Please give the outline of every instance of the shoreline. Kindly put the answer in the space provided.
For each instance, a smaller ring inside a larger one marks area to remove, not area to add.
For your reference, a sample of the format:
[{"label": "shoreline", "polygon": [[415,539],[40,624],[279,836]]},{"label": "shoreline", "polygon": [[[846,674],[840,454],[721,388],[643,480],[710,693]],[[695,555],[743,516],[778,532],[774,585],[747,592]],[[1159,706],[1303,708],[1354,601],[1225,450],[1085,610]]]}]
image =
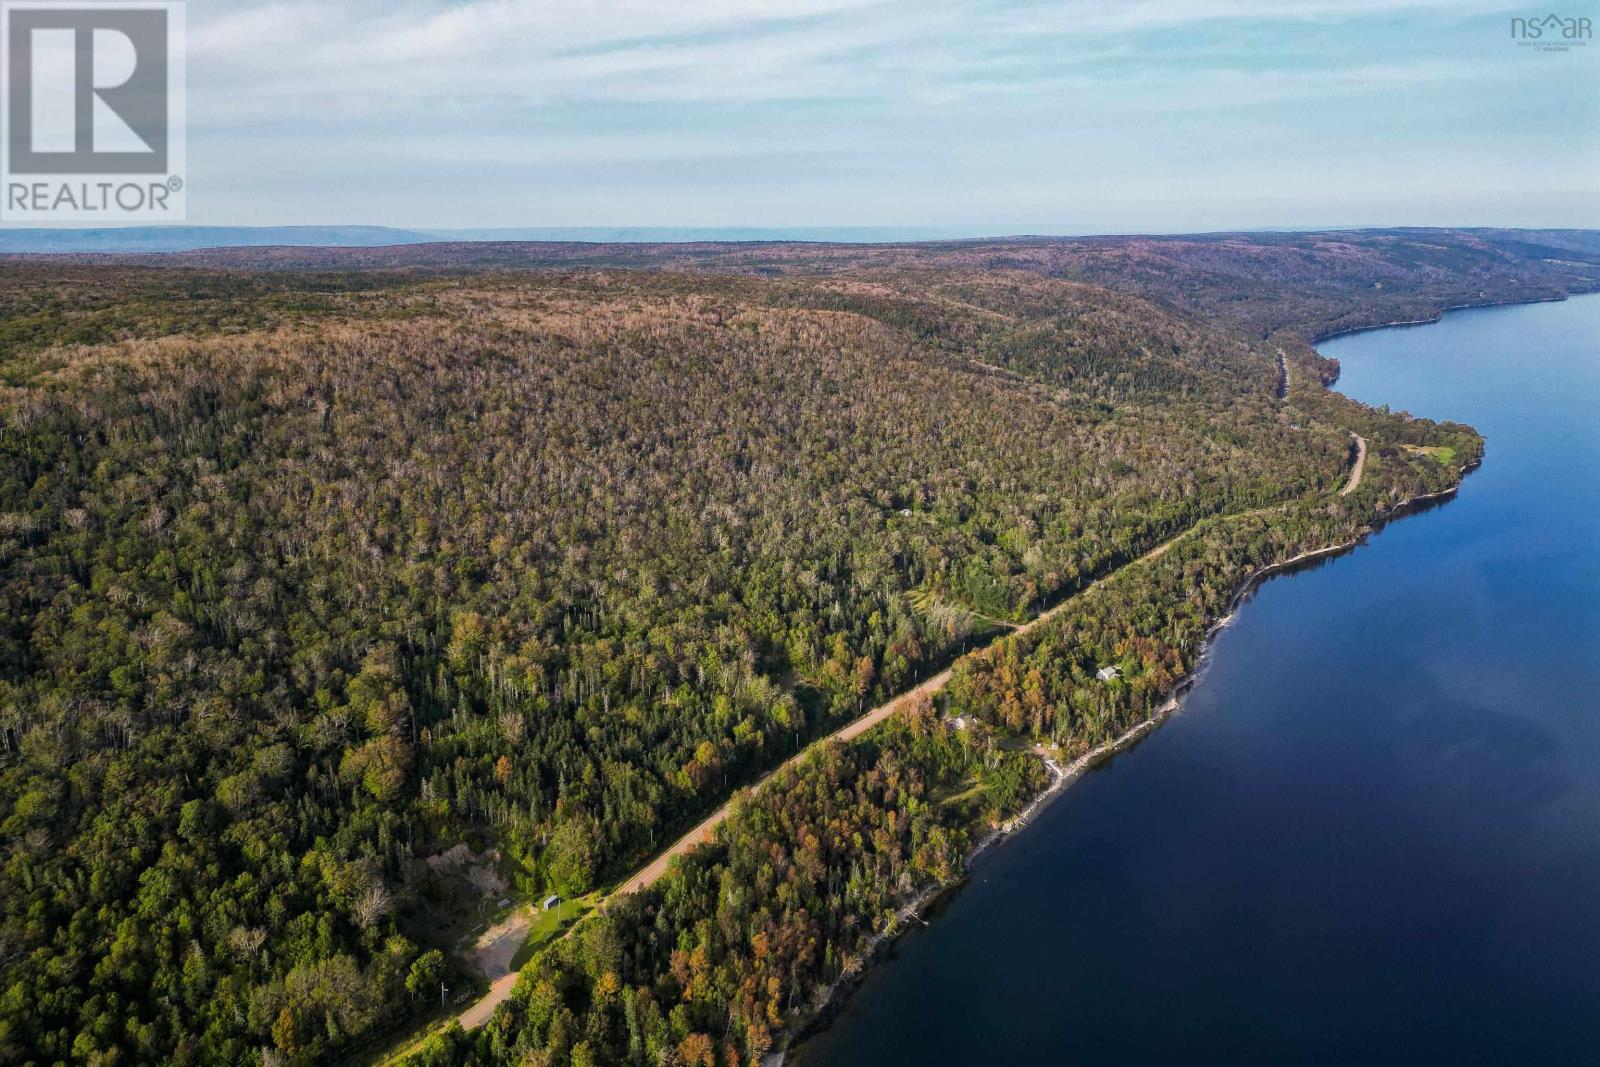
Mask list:
[{"label": "shoreline", "polygon": [[908,923],[918,912],[945,894],[956,891],[969,879],[973,863],[1014,833],[1026,827],[1034,815],[1100,763],[1132,747],[1181,709],[1183,699],[1204,674],[1217,636],[1232,622],[1240,605],[1259,583],[1291,568],[1350,550],[1367,537],[1365,533],[1352,541],[1313,550],[1258,569],[1243,580],[1229,601],[1226,613],[1210,625],[1203,636],[1194,670],[1181,680],[1154,711],[1116,737],[1081,754],[1063,767],[1050,756],[1043,757],[1051,776],[1051,782],[1033,796],[1015,815],[988,829],[963,858],[963,874],[949,881],[926,886],[896,911],[892,923],[869,938],[858,963],[819,993],[793,1043],[765,1056],[761,1067],[784,1067],[789,1051],[826,1026],[888,948],[909,929]]},{"label": "shoreline", "polygon": [[1164,701],[1150,714],[1113,739],[1084,752],[1063,767],[1050,756],[1043,757],[1052,780],[1032,797],[1015,815],[988,829],[963,859],[963,872],[951,881],[925,886],[895,911],[893,922],[869,938],[856,964],[817,994],[794,1038],[762,1058],[762,1067],[783,1067],[790,1052],[827,1026],[889,947],[908,930],[911,918],[930,926],[917,913],[941,897],[957,890],[970,878],[972,863],[1030,823],[1034,815],[1096,766],[1132,747],[1182,709],[1183,699],[1205,675],[1217,637],[1232,623],[1239,609],[1266,580],[1355,550],[1390,523],[1427,505],[1457,495],[1466,476],[1481,465],[1481,460],[1459,467],[1457,482],[1446,489],[1407,498],[1380,513],[1366,529],[1347,541],[1302,552],[1287,559],[1262,566],[1243,579],[1227,603],[1226,611],[1204,631],[1194,669],[1175,685]]},{"label": "shoreline", "polygon": [[1439,308],[1428,317],[1406,320],[1399,320],[1337,329],[1324,333],[1319,333],[1307,338],[1307,343],[1314,347],[1328,341],[1356,334],[1391,328],[1401,328],[1436,324],[1452,311],[1548,303],[1560,303],[1579,295],[1591,295],[1600,291],[1596,290],[1575,290],[1557,295],[1508,300],[1471,301]]},{"label": "shoreline", "polygon": [[[1183,698],[1205,674],[1217,635],[1233,621],[1239,607],[1260,584],[1271,577],[1351,551],[1392,521],[1426,504],[1456,495],[1466,475],[1481,464],[1481,458],[1459,468],[1456,483],[1444,489],[1407,498],[1377,512],[1366,526],[1347,541],[1305,551],[1259,568],[1244,578],[1227,602],[1226,611],[1204,631],[1193,671],[1178,682],[1155,709],[1121,734],[1075,757],[1065,767],[1041,752],[1052,779],[1012,816],[987,829],[963,858],[963,873],[949,881],[926,886],[893,911],[891,922],[868,938],[854,964],[816,994],[801,1019],[762,1060],[763,1067],[783,1067],[791,1051],[825,1028],[888,947],[905,932],[911,919],[930,925],[916,913],[968,881],[971,865],[1004,839],[1026,827],[1038,811],[1093,768],[1136,744],[1181,709]],[[953,664],[886,703],[881,717],[870,713],[819,740],[837,736],[848,742],[897,710],[899,704],[927,688],[939,688]],[[1432,318],[1358,327],[1319,339],[1385,328],[1435,323],[1447,312],[1466,308],[1562,302],[1582,292],[1534,299],[1456,305],[1441,309]],[[1005,624],[1015,632],[1042,623],[1076,598],[1112,576],[1108,574],[1087,584],[1023,624]],[[619,893],[650,885],[650,868],[671,860],[672,848],[617,887]],[[746,789],[738,789],[724,804],[684,836],[697,839],[714,824]],[[1128,563],[1158,556],[1190,530],[1183,531]],[[802,757],[815,741],[746,788],[757,789],[783,766]]]},{"label": "shoreline", "polygon": [[[959,660],[969,652],[958,653],[942,670],[832,732],[815,739],[748,786],[737,789],[728,799],[610,893],[630,893],[642,890],[666,874],[675,855],[704,844],[731,813],[739,797],[762,787],[779,771],[804,759],[817,744],[833,740],[849,743],[922,695],[931,697],[944,689]],[[1178,532],[1138,556],[1060,598],[1024,623],[998,623],[1013,635],[1022,634],[1046,622],[1080,596],[1107,581],[1124,568],[1159,557],[1196,528],[1192,526]],[[454,1017],[466,1029],[475,1029],[488,1021],[501,1003],[508,999],[515,985],[515,973],[494,978],[490,978],[489,990]],[[1177,705],[1164,706],[1123,735],[1075,759],[1062,785],[1069,784],[1095,761],[1132,743],[1138,736],[1158,723]],[[969,863],[998,835],[1020,828],[1019,818],[1029,817],[1042,801],[1055,792],[1054,783],[1029,800],[1020,813],[995,828],[964,859]],[[1359,484],[1366,442],[1352,433],[1362,452],[1341,495],[1346,495]],[[919,897],[898,911],[899,925],[926,902]],[[864,959],[869,961],[877,950],[879,934],[870,939]],[[962,882],[964,875],[943,886],[929,887],[933,896]],[[1169,695],[1169,703],[1187,687],[1181,685]],[[813,1032],[814,1021],[808,1021],[799,1032]],[[1233,516],[1263,511],[1259,507],[1252,512],[1235,512]],[[996,634],[996,641],[1010,635]]]},{"label": "shoreline", "polygon": [[[1051,779],[1014,814],[985,829],[963,858],[963,872],[949,881],[925,886],[892,911],[889,924],[869,936],[852,966],[816,994],[793,1026],[784,1028],[776,1046],[762,1060],[763,1067],[779,1067],[810,1038],[826,1029],[887,948],[907,931],[911,918],[930,926],[918,913],[968,882],[973,864],[1007,837],[1027,827],[1037,813],[1091,769],[1128,750],[1181,709],[1184,698],[1206,673],[1216,636],[1232,622],[1240,606],[1266,579],[1351,551],[1390,522],[1431,503],[1457,495],[1466,474],[1482,464],[1481,458],[1459,468],[1456,483],[1441,490],[1408,497],[1375,512],[1365,526],[1348,540],[1306,551],[1261,567],[1245,577],[1228,600],[1225,612],[1204,630],[1193,671],[1178,682],[1160,704],[1118,736],[1082,753],[1063,767],[1052,756],[1042,753]],[[1462,304],[1440,309],[1430,318],[1355,327],[1319,337],[1318,341],[1378,329],[1436,323],[1449,311],[1483,307],[1565,302],[1573,296],[1600,294],[1599,288],[1531,299]],[[1066,604],[1112,575],[1106,574],[1049,606],[1028,622],[1003,624],[1009,629],[1028,629],[1064,608]],[[869,714],[834,732],[852,738],[875,724]],[[935,674],[887,703],[897,704],[927,686],[939,684],[940,676]],[[1160,555],[1190,527],[1128,563]],[[724,809],[746,790],[761,787],[778,767],[730,795]],[[697,837],[722,812],[719,808],[684,837]],[[623,891],[648,870],[641,870],[616,888]],[[506,994],[515,975],[507,975]],[[805,749],[833,734],[808,742]],[[670,859],[670,849],[656,860]],[[1332,391],[1332,380],[1322,386]]]},{"label": "shoreline", "polygon": [[1081,754],[1063,767],[1051,756],[1042,757],[1050,774],[1050,783],[1031,797],[1019,811],[996,826],[991,826],[963,858],[963,874],[949,881],[926,886],[896,910],[891,925],[869,937],[858,962],[817,995],[808,1010],[808,1017],[793,1041],[765,1056],[761,1067],[783,1067],[790,1051],[802,1044],[806,1038],[824,1028],[888,948],[909,929],[911,919],[930,926],[917,913],[946,894],[956,891],[968,880],[972,864],[1011,835],[1027,826],[1034,814],[1098,764],[1133,746],[1179,709],[1179,696],[1176,692],[1153,713],[1112,740],[1103,743]]}]

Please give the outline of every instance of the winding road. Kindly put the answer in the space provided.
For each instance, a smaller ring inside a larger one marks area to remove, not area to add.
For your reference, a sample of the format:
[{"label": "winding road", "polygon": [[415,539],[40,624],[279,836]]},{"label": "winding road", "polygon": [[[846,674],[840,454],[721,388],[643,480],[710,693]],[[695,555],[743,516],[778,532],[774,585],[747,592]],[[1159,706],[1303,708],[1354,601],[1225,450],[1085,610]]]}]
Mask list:
[{"label": "winding road", "polygon": [[[666,874],[674,858],[711,839],[717,827],[728,818],[738,796],[756,791],[778,771],[797,764],[821,746],[835,742],[848,743],[880,724],[896,712],[943,690],[953,676],[953,665],[885,703],[874,708],[837,730],[811,743],[749,787],[740,791],[614,890],[610,896],[633,893],[649,887]],[[1092,582],[1077,593],[1032,619],[997,637],[997,641],[1028,632],[1045,623],[1080,597],[1130,567],[1158,558],[1191,531],[1185,530],[1120,568]],[[509,997],[517,978],[517,972],[491,976],[490,990],[457,1017],[463,1029],[472,1029],[489,1021],[497,1007]]]},{"label": "winding road", "polygon": [[[850,742],[900,710],[941,691],[950,682],[955,664],[809,745],[726,802],[614,890],[610,896],[633,893],[649,887],[668,872],[672,859],[711,839],[717,827],[728,818],[737,796],[757,790],[777,771],[797,764],[820,746],[835,742]],[[997,641],[1024,634],[1042,625],[1084,595],[1127,569],[1159,558],[1193,530],[1191,526],[1132,561],[1094,581],[1060,603],[997,637]],[[509,997],[518,976],[516,971],[491,976],[491,990],[457,1017],[462,1027],[468,1030],[484,1024],[492,1017],[496,1008]],[[1338,492],[1341,497],[1349,495],[1361,484],[1368,446],[1361,436],[1352,433],[1358,452],[1345,485]],[[1235,517],[1264,513],[1283,505],[1272,505],[1239,513]]]},{"label": "winding road", "polygon": [[[836,731],[812,743],[747,789],[753,794],[778,770],[797,764],[819,746],[834,742],[850,742],[900,710],[941,691],[952,678],[954,664]],[[672,859],[709,840],[715,830],[730,814],[734,800],[730,799],[619,887],[617,893],[631,893],[647,888],[666,873]],[[996,641],[1027,633],[1042,625],[1082,596],[1129,568],[1159,558],[1191,532],[1192,528],[1176,535],[1132,561],[1094,581],[1060,603],[997,637]],[[1364,470],[1367,446],[1363,437],[1352,434],[1357,446],[1357,456],[1345,485],[1338,492],[1346,497],[1359,486]],[[1238,513],[1236,517],[1265,513],[1282,505],[1268,506]]]},{"label": "winding road", "polygon": [[1367,454],[1367,442],[1359,435],[1352,433],[1351,435],[1357,447],[1357,454],[1347,483],[1339,492],[1339,496],[1348,496],[1359,486],[1364,470]]}]

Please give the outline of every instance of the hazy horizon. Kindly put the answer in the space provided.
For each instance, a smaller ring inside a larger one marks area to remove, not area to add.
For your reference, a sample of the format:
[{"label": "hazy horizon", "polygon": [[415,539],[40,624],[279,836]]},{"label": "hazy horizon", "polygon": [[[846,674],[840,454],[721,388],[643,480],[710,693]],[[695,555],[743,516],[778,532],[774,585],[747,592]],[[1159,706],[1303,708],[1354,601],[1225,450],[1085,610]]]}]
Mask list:
[{"label": "hazy horizon", "polygon": [[791,0],[670,6],[636,1],[558,6],[513,0],[322,3],[311,0],[229,0],[188,10],[188,223],[198,225],[381,225],[402,228],[938,228],[990,235],[1185,232],[1414,226],[1592,227],[1600,224],[1600,45],[1552,54],[1516,46],[1508,19],[1532,13],[1522,3],[1428,0],[1192,0],[1177,4],[898,2]]},{"label": "hazy horizon", "polygon": [[355,222],[297,222],[278,224],[114,223],[92,226],[53,224],[0,227],[0,251],[4,251],[8,238],[65,239],[74,235],[247,233],[345,236],[384,235],[440,241],[583,242],[619,243],[721,241],[849,243],[874,243],[1142,237],[1205,237],[1238,234],[1246,235],[1419,230],[1507,230],[1595,232],[1600,225],[1517,226],[1508,224],[1432,225],[1393,224],[1267,225],[1204,230],[1133,228],[1118,230],[1071,229],[1037,230],[998,227],[835,225],[796,226],[774,225],[685,226],[659,225],[615,226],[601,224],[576,226],[443,227]]}]

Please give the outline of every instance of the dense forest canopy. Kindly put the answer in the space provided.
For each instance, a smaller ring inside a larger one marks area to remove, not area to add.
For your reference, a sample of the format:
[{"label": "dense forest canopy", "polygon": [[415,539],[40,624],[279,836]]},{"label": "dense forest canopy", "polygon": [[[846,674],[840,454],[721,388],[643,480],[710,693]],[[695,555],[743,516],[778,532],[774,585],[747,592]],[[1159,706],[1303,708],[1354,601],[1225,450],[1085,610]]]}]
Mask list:
[{"label": "dense forest canopy", "polygon": [[[974,834],[1039,788],[1044,771],[1002,736],[1083,750],[1150,712],[1192,668],[1200,636],[1251,569],[1356,535],[1404,499],[1449,487],[1480,447],[1472,431],[1369,410],[1321,389],[1333,372],[1303,338],[1475,286],[1480,300],[1594,287],[1588,243],[1527,236],[1523,253],[1498,238],[1449,236],[1349,240],[1358,266],[1313,292],[1281,263],[1329,251],[1264,237],[1241,266],[1238,242],[1160,259],[1163,241],[1020,243],[1001,262],[966,245],[868,249],[680,247],[653,270],[616,269],[585,248],[534,271],[492,246],[474,264],[356,254],[257,251],[255,265],[318,268],[244,272],[230,251],[166,258],[160,267],[63,259],[0,264],[0,809],[6,914],[0,922],[0,1058],[20,1062],[319,1062],[361,1050],[468,978],[448,951],[482,893],[435,859],[459,845],[497,856],[514,895],[578,894],[621,877],[765,768],[999,632],[1188,530],[1158,565],[1099,586],[1043,631],[962,662],[948,700],[973,726],[953,733],[931,707],[848,750],[830,750],[751,802],[704,855],[556,945],[528,971],[515,1003],[480,1037],[448,1035],[428,1053],[445,1059],[741,1063],[762,1053],[842,974],[908,893],[955,876]],[[1358,493],[1341,498],[1354,431],[1370,442],[1372,475]],[[1123,664],[1116,687],[1090,685],[1094,665]]]},{"label": "dense forest canopy", "polygon": [[1600,287],[1600,232],[1583,230],[1427,229],[1401,228],[1309,232],[1249,232],[1175,236],[1029,237],[872,245],[783,242],[669,243],[454,242],[374,248],[255,248],[213,249],[170,255],[79,255],[63,261],[217,268],[304,270],[375,268],[410,270],[605,267],[672,269],[777,276],[853,275],[890,270],[1020,271],[1101,285],[1263,336],[1282,330],[1304,339],[1395,321],[1426,320],[1446,307],[1489,302],[1548,299]]}]

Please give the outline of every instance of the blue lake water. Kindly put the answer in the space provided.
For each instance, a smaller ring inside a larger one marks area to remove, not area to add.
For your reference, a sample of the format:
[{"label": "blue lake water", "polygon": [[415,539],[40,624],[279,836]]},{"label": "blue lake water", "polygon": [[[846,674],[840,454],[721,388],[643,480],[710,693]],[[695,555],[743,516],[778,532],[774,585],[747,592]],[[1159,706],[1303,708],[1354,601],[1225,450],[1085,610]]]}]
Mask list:
[{"label": "blue lake water", "polygon": [[1015,837],[984,857],[930,927],[907,934],[855,992],[832,1025],[799,1048],[793,1062],[814,1065],[1239,1062],[1600,1063],[1600,368],[1600,294],[1558,303],[1453,312],[1437,325],[1354,334],[1320,346],[1344,365],[1339,388],[1362,401],[1471,423],[1487,436],[1487,458],[1451,502],[1391,524],[1350,555],[1265,583],[1216,643],[1207,670],[1178,715],[1132,750],[1078,782]]}]

